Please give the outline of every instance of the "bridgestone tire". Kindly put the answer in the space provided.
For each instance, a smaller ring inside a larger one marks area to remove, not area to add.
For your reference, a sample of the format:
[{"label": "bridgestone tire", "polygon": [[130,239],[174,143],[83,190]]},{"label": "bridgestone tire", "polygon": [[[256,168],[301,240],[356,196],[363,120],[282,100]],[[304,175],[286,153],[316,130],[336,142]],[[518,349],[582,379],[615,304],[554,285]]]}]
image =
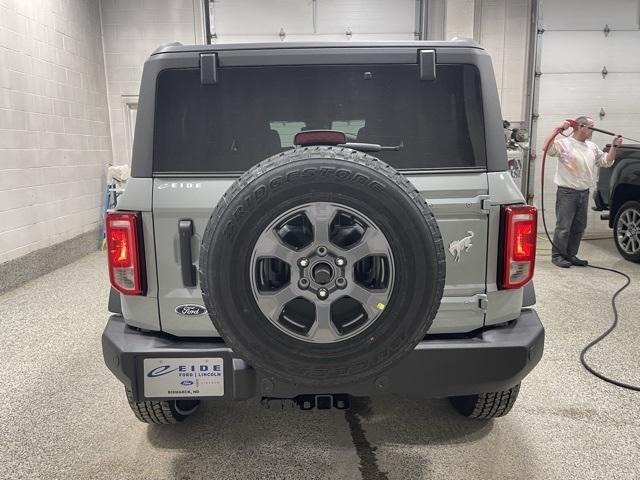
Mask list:
[{"label": "bridgestone tire", "polygon": [[633,253],[625,251],[619,240],[618,236],[619,218],[626,212],[640,212],[640,202],[636,201],[628,201],[619,208],[613,223],[614,228],[613,233],[614,242],[621,256],[628,261],[636,262],[640,262],[640,251]]},{"label": "bridgestone tire", "polygon": [[[408,354],[423,337],[431,325],[440,305],[445,279],[445,253],[437,223],[425,201],[410,182],[387,164],[366,154],[341,147],[306,147],[288,151],[269,158],[243,174],[227,191],[214,210],[202,239],[199,267],[199,277],[204,301],[214,326],[234,352],[255,368],[287,382],[314,387],[333,386],[358,382],[374,377]],[[291,337],[274,326],[262,313],[252,293],[250,274],[251,255],[258,238],[271,222],[286,211],[311,202],[335,202],[359,211],[374,222],[386,237],[393,254],[395,277],[390,300],[377,320],[361,333],[343,341],[332,343],[311,343]]]},{"label": "bridgestone tire", "polygon": [[153,424],[175,424],[183,421],[197,409],[199,405],[199,400],[178,400],[150,401],[136,402],[132,401],[131,393],[126,389],[127,398],[129,405],[138,420],[144,423]]},{"label": "bridgestone tire", "polygon": [[469,418],[478,419],[485,419],[501,417],[510,412],[518,396],[520,385],[519,384],[507,390],[466,396],[454,397],[450,397],[450,400],[455,409],[462,415]]}]

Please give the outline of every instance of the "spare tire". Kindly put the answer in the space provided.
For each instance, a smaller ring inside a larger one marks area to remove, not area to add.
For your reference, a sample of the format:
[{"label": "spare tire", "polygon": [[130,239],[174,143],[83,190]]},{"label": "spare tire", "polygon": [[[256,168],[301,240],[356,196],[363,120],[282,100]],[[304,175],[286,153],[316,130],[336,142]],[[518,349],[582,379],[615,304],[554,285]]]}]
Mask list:
[{"label": "spare tire", "polygon": [[361,381],[376,376],[410,352],[429,329],[440,305],[445,279],[445,258],[443,244],[435,218],[422,197],[408,180],[384,162],[361,152],[339,147],[304,147],[281,153],[258,164],[244,174],[230,187],[213,212],[202,239],[199,274],[204,301],[214,326],[233,351],[255,368],[288,382],[315,387],[334,386]]}]

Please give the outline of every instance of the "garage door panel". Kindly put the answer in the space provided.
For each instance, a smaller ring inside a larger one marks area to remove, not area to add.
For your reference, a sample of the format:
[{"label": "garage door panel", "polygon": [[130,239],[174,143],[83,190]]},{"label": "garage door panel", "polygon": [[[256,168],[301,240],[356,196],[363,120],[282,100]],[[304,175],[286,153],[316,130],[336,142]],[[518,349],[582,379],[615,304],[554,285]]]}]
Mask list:
[{"label": "garage door panel", "polygon": [[[276,31],[276,33],[262,34],[254,34],[250,35],[244,34],[218,34],[215,44],[234,43],[270,43],[283,41],[282,40]],[[313,37],[309,35],[299,34],[300,35],[292,34],[285,36],[285,41],[291,42],[294,41],[302,41],[311,40]]]},{"label": "garage door panel", "polygon": [[[353,34],[349,39],[343,34],[287,34],[283,43],[294,42],[302,42],[321,41],[336,42],[349,40],[355,42],[368,41],[383,41],[414,40],[413,34],[407,33],[403,34]],[[257,35],[234,35],[226,34],[217,36],[216,44],[229,43],[248,43],[271,42],[280,42],[281,38],[277,34]]]},{"label": "garage door panel", "polygon": [[565,115],[570,112],[581,111],[599,112],[603,106],[607,114],[634,113],[640,112],[640,73],[610,74],[604,80],[600,74],[569,73],[567,74],[543,74],[540,79],[540,94],[539,113],[544,114],[556,114]]},{"label": "garage door panel", "polygon": [[[584,111],[586,112],[575,111],[562,115],[541,115],[538,120],[537,129],[537,137],[539,146],[538,150],[540,155],[544,140],[551,130],[557,126],[562,121],[568,117],[573,118],[581,114],[594,117],[595,126],[605,130],[623,134],[631,138],[640,139],[640,113],[632,114],[608,115],[602,120],[598,119],[597,112]],[[611,137],[600,133],[594,132],[593,141],[602,148],[611,141]]]},{"label": "garage door panel", "polygon": [[214,5],[214,16],[213,20],[216,34],[220,37],[227,34],[240,35],[263,35],[272,32],[277,36],[282,27],[287,34],[313,33],[313,10],[311,1],[297,0],[272,0],[268,1],[250,0],[215,0]]},{"label": "garage door panel", "polygon": [[[538,145],[536,161],[534,165],[535,178],[534,203],[540,209],[541,188],[540,181],[541,174],[542,146],[545,139],[552,129],[568,116],[575,117],[578,113],[571,115],[546,115],[539,118],[537,131]],[[633,138],[640,138],[640,128],[634,125],[640,125],[640,114],[630,115],[616,115],[608,116],[601,122],[597,117],[597,112],[583,112],[587,115],[595,115],[596,125],[604,129],[617,132],[621,132]],[[553,157],[548,157],[545,179],[545,205],[547,224],[552,233],[555,223],[555,205],[557,188],[553,182],[555,174],[557,160]],[[602,235],[606,237],[612,235],[607,222],[600,219],[601,212],[592,211],[593,199],[590,197],[590,206],[588,212],[588,219],[587,236]],[[594,133],[593,141],[602,149],[612,138],[601,134]],[[543,231],[542,222],[540,219],[539,224],[539,231]]]},{"label": "garage door panel", "polygon": [[[598,118],[596,113],[590,112],[583,112],[587,116],[594,115],[595,126],[603,129],[609,131],[622,134],[628,137],[640,140],[640,113],[631,115],[607,115],[602,121]],[[537,126],[538,149],[537,153],[541,159],[543,142],[549,133],[562,121],[568,117],[573,118],[581,113],[575,113],[571,115],[550,115],[540,116]],[[593,140],[601,149],[611,142],[611,137],[594,131]],[[633,143],[625,140],[624,143]]]},{"label": "garage door panel", "polygon": [[[571,31],[567,32],[549,31],[543,35],[542,48],[543,52],[541,66],[541,73],[583,72],[600,72],[605,65],[609,72],[640,72],[640,31],[615,31],[605,38],[602,32],[588,31]],[[581,52],[587,52],[584,54],[575,54],[571,53],[574,46],[579,46]]]},{"label": "garage door panel", "polygon": [[415,40],[414,34],[406,32],[402,33],[377,34],[375,33],[355,33],[355,31],[349,39],[343,34],[338,33],[332,34],[318,34],[313,37],[315,40],[322,41],[343,41],[348,40],[356,42],[367,41],[392,41]]},{"label": "garage door panel", "polygon": [[602,30],[607,23],[611,29],[638,29],[638,21],[639,5],[637,0],[550,0],[543,2],[542,23],[547,30]]},{"label": "garage door panel", "polygon": [[[587,1],[583,0],[543,0],[542,5],[542,17],[541,22],[545,29],[541,44],[541,69],[536,142],[537,161],[533,164],[535,176],[534,202],[540,207],[541,148],[546,137],[553,128],[565,118],[574,118],[579,115],[592,116],[598,127],[615,132],[621,132],[630,137],[640,138],[640,35],[638,28],[640,1],[634,0]],[[550,157],[545,177],[547,187],[545,197],[547,219],[552,229],[555,223],[554,212],[556,190],[553,180],[556,168],[556,159]],[[589,211],[588,234],[597,234],[611,235],[607,222],[599,220],[599,212]],[[595,133],[592,138],[601,148],[611,141],[611,137]],[[603,79],[600,72],[604,65],[610,73]],[[603,32],[606,23],[611,31],[606,37]],[[607,114],[600,121],[599,114],[602,107]]]},{"label": "garage door panel", "polygon": [[354,34],[412,34],[415,30],[415,16],[416,4],[415,0],[317,0],[317,30],[318,34],[329,33],[344,33],[348,27]]}]

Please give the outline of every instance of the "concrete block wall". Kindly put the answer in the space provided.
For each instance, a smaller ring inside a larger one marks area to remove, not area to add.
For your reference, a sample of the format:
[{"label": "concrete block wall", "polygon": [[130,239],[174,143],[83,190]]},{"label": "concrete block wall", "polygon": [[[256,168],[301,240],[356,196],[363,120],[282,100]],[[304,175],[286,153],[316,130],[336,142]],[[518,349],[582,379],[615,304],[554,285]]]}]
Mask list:
[{"label": "concrete block wall", "polygon": [[[201,0],[0,0],[0,264],[97,229],[100,221],[105,168],[108,163],[125,164],[130,162],[129,102],[135,106],[144,61],[157,46],[167,42],[200,43],[204,41]],[[449,11],[452,28],[457,35],[469,33],[472,22],[468,21],[478,1],[482,6],[481,42],[493,55],[505,116],[513,121],[520,118],[524,75],[528,0],[449,0],[454,8]]]},{"label": "concrete block wall", "polygon": [[522,121],[525,113],[524,102],[526,87],[527,57],[527,48],[530,7],[530,0],[476,0],[480,5],[480,34],[479,43],[489,52],[492,57],[502,109],[503,117],[510,121]]},{"label": "concrete block wall", "polygon": [[456,36],[460,37],[475,38],[491,55],[497,83],[498,91],[504,118],[512,122],[523,121],[525,112],[524,99],[526,90],[527,48],[530,7],[530,0],[447,0],[445,38],[450,39]]},{"label": "concrete block wall", "polygon": [[144,61],[161,44],[176,41],[187,44],[204,43],[204,36],[202,26],[202,2],[198,0],[101,0],[101,7],[106,73],[108,86],[113,158],[115,165],[130,164],[130,136],[127,114],[127,102],[136,103]]},{"label": "concrete block wall", "polygon": [[98,0],[0,0],[0,264],[32,252],[97,229],[101,218],[101,206],[106,166],[111,160],[111,146]]},{"label": "concrete block wall", "polygon": [[455,37],[464,38],[474,38],[474,23],[475,17],[474,12],[476,0],[447,0],[446,6],[445,35],[445,39],[449,40]]}]

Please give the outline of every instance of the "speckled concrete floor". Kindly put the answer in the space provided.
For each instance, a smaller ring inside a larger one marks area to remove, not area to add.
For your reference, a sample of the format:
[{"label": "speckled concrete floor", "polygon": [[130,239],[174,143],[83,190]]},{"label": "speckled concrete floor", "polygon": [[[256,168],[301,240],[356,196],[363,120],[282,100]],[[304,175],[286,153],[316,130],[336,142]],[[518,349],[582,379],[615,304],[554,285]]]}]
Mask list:
[{"label": "speckled concrete floor", "polygon": [[[96,253],[0,297],[0,478],[86,479],[155,478],[243,478],[363,478],[348,423],[343,412],[277,412],[264,410],[253,402],[223,404],[208,403],[186,423],[172,427],[147,426],[138,422],[128,410],[121,386],[103,365],[99,339],[106,317],[105,307],[108,290],[103,254]],[[546,351],[541,363],[526,380],[512,414],[494,421],[476,422],[457,417],[445,400],[374,399],[359,417],[368,441],[373,447],[380,478],[399,479],[430,478],[474,479],[487,478],[639,478],[640,470],[640,395],[613,387],[591,377],[577,363],[580,348],[610,323],[609,296],[622,281],[610,274],[589,269],[556,269],[541,251],[536,277],[538,309],[547,329]],[[589,356],[592,363],[612,376],[640,384],[640,266],[620,260],[609,240],[584,243],[583,257],[625,270],[636,280],[620,299],[621,326],[616,333]]]}]

